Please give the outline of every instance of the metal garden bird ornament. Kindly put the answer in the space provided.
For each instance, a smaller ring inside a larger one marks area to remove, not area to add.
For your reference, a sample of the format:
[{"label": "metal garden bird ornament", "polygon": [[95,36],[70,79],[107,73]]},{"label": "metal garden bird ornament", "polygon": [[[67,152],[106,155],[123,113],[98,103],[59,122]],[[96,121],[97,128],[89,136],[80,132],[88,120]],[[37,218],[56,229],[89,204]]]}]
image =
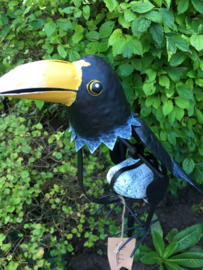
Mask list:
[{"label": "metal garden bird ornament", "polygon": [[[89,55],[81,59],[72,63],[58,60],[44,60],[22,65],[14,69],[0,78],[0,94],[4,96],[33,99],[65,104],[68,116],[71,126],[72,135],[71,140],[75,140],[75,146],[78,153],[78,179],[82,190],[89,199],[102,205],[115,203],[114,207],[121,201],[116,194],[120,194],[126,197],[137,198],[141,198],[146,195],[151,206],[146,223],[142,224],[129,206],[126,206],[130,214],[136,219],[139,224],[140,230],[137,234],[132,236],[131,239],[144,230],[145,234],[139,243],[140,244],[149,233],[151,221],[157,205],[167,190],[169,180],[167,174],[167,169],[175,176],[180,179],[184,178],[186,180],[203,194],[203,189],[192,179],[180,169],[164,148],[155,135],[143,120],[132,114],[129,107],[121,84],[116,74],[108,62],[99,56]],[[110,157],[116,166],[111,169],[108,174],[108,179],[110,186],[114,193],[100,198],[95,198],[90,196],[85,192],[83,184],[83,162],[82,147],[86,144],[92,154],[102,142],[110,149]],[[128,140],[132,137],[136,138],[137,143],[133,145]],[[144,153],[145,146],[149,149],[151,154]],[[131,158],[126,160],[126,153],[128,149],[128,154]],[[138,246],[138,244],[132,252],[131,257]],[[127,242],[120,247],[121,250]],[[134,227],[126,230],[134,229]]]}]

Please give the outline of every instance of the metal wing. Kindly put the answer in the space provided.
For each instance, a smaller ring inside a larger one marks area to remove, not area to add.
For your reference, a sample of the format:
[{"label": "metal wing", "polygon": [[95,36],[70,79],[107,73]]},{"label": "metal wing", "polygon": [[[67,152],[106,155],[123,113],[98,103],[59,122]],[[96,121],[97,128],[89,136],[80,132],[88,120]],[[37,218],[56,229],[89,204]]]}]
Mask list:
[{"label": "metal wing", "polygon": [[137,117],[134,119],[142,125],[136,127],[134,126],[133,125],[133,129],[135,132],[148,148],[152,153],[162,164],[165,167],[175,176],[180,179],[184,178],[186,180],[192,185],[199,191],[203,194],[203,188],[200,186],[191,178],[184,172],[180,169],[173,159],[170,156],[166,150],[156,136],[148,126],[143,120]]}]

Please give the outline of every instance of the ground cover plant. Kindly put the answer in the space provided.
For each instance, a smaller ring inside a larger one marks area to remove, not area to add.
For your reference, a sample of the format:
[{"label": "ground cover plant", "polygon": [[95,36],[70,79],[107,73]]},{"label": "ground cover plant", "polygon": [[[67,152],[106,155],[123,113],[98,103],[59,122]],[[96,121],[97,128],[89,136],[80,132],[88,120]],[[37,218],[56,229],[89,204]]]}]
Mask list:
[{"label": "ground cover plant", "polygon": [[[106,59],[113,66],[120,78],[132,110],[145,120],[176,162],[201,185],[203,170],[203,139],[202,135],[203,113],[202,93],[203,57],[203,3],[199,0],[157,0],[149,1],[83,0],[55,0],[49,1],[39,0],[1,1],[0,16],[0,72],[1,76],[16,65],[42,59],[59,59],[67,61],[73,61],[88,54],[96,54]],[[21,101],[13,100],[8,103],[10,116],[5,115],[0,118],[1,172],[1,207],[0,240],[2,252],[1,257],[1,269],[37,269],[41,267],[45,269],[64,269],[62,254],[74,250],[71,242],[73,235],[80,236],[84,220],[84,211],[94,206],[86,201],[79,209],[77,198],[81,195],[78,188],[72,193],[67,193],[67,186],[76,185],[76,157],[74,151],[74,144],[70,144],[68,132],[61,129],[55,132],[39,123],[48,111],[58,113],[58,105],[49,107],[42,102]],[[90,163],[87,159],[86,186],[92,188],[92,172],[101,171],[109,166],[103,162],[108,159],[108,151],[104,146],[96,156],[90,157]],[[94,221],[91,216],[88,220],[90,230],[85,232],[87,240],[85,245],[90,246],[99,238],[104,239],[105,235],[100,224],[104,221]],[[171,177],[169,191],[175,195],[186,183]],[[63,228],[64,221],[74,220],[74,232],[69,228]],[[93,222],[96,222],[100,233],[96,235],[93,228]],[[41,113],[37,120],[32,118],[39,108]],[[101,186],[104,176],[94,179]],[[98,193],[95,182],[93,192]],[[112,222],[112,232],[116,228]],[[65,175],[69,182],[63,181]],[[98,162],[97,157],[101,158],[102,162]]]}]

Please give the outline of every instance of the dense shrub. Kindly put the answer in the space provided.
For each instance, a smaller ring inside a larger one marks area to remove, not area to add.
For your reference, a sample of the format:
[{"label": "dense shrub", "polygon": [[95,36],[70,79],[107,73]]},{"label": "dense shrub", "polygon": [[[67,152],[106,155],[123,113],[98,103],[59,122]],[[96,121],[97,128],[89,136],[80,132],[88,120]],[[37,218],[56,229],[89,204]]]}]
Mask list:
[{"label": "dense shrub", "polygon": [[[96,54],[108,60],[119,75],[132,110],[139,113],[150,126],[170,154],[183,169],[201,183],[203,175],[203,145],[202,132],[203,116],[202,112],[203,60],[202,56],[203,42],[203,4],[201,0],[154,0],[148,1],[84,0],[53,0],[49,1],[39,0],[13,1],[1,1],[0,22],[1,32],[0,73],[3,74],[15,66],[27,62],[44,59],[60,59],[68,61],[73,61],[88,54]],[[46,169],[36,174],[32,165],[37,163],[44,140],[51,136],[58,145],[62,144],[54,157],[55,161],[61,158],[61,154],[70,146],[66,134],[62,143],[56,140],[58,135],[49,133],[38,135],[40,131],[38,123],[33,128],[24,126],[21,118],[9,117],[0,119],[1,137],[1,180],[3,184],[1,190],[3,213],[1,217],[1,226],[4,230],[4,235],[0,235],[1,244],[3,251],[7,252],[11,247],[9,240],[8,224],[17,224],[15,230],[25,238],[21,253],[11,261],[7,269],[15,269],[20,262],[20,258],[28,258],[39,259],[39,263],[35,265],[35,269],[46,263],[41,258],[40,240],[43,234],[49,235],[54,232],[44,224],[44,218],[35,227],[29,212],[42,211],[47,223],[49,218],[46,211],[58,209],[58,203],[65,200],[65,204],[69,203],[68,194],[65,199],[66,185],[63,180],[60,185],[51,181],[53,172]],[[73,162],[68,165],[63,165],[72,182],[76,174],[75,163],[75,157],[71,156]],[[175,178],[170,180],[169,189],[174,195],[183,184]],[[60,215],[53,221],[58,227],[69,208],[60,208]],[[60,252],[55,254],[60,258],[63,247],[58,243]],[[47,251],[55,240],[51,235]],[[43,108],[43,102],[36,102],[37,108]],[[71,251],[67,240],[65,250]],[[46,185],[50,186],[47,193],[43,190]],[[40,207],[34,200],[40,197]],[[75,193],[72,199],[76,199],[79,193]],[[14,254],[15,248],[8,254]],[[19,149],[16,155],[14,149]],[[18,247],[23,243],[17,242]],[[33,210],[29,208],[33,203]],[[77,210],[82,213],[84,209]],[[19,231],[19,226],[24,229]],[[31,237],[27,237],[29,231]]]}]

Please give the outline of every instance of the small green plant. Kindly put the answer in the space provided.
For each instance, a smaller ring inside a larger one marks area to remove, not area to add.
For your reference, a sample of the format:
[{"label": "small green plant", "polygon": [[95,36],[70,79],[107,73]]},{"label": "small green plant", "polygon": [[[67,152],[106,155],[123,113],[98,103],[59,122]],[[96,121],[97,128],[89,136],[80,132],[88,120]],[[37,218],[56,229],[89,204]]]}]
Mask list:
[{"label": "small green plant", "polygon": [[194,213],[196,211],[200,213],[200,214],[203,213],[203,200],[198,204],[193,204],[191,208],[191,209]]},{"label": "small green plant", "polygon": [[153,243],[156,251],[154,251],[148,247],[144,246],[140,247],[135,256],[135,260],[141,260],[144,264],[148,264],[152,265],[157,264],[159,265],[157,270],[162,270],[166,269],[171,270],[181,270],[190,268],[195,269],[193,268],[203,267],[203,254],[202,249],[197,246],[194,250],[194,247],[202,237],[202,224],[196,224],[185,229],[180,232],[175,228],[167,234],[166,239],[169,243],[166,247],[162,237],[158,231],[152,231]]}]

